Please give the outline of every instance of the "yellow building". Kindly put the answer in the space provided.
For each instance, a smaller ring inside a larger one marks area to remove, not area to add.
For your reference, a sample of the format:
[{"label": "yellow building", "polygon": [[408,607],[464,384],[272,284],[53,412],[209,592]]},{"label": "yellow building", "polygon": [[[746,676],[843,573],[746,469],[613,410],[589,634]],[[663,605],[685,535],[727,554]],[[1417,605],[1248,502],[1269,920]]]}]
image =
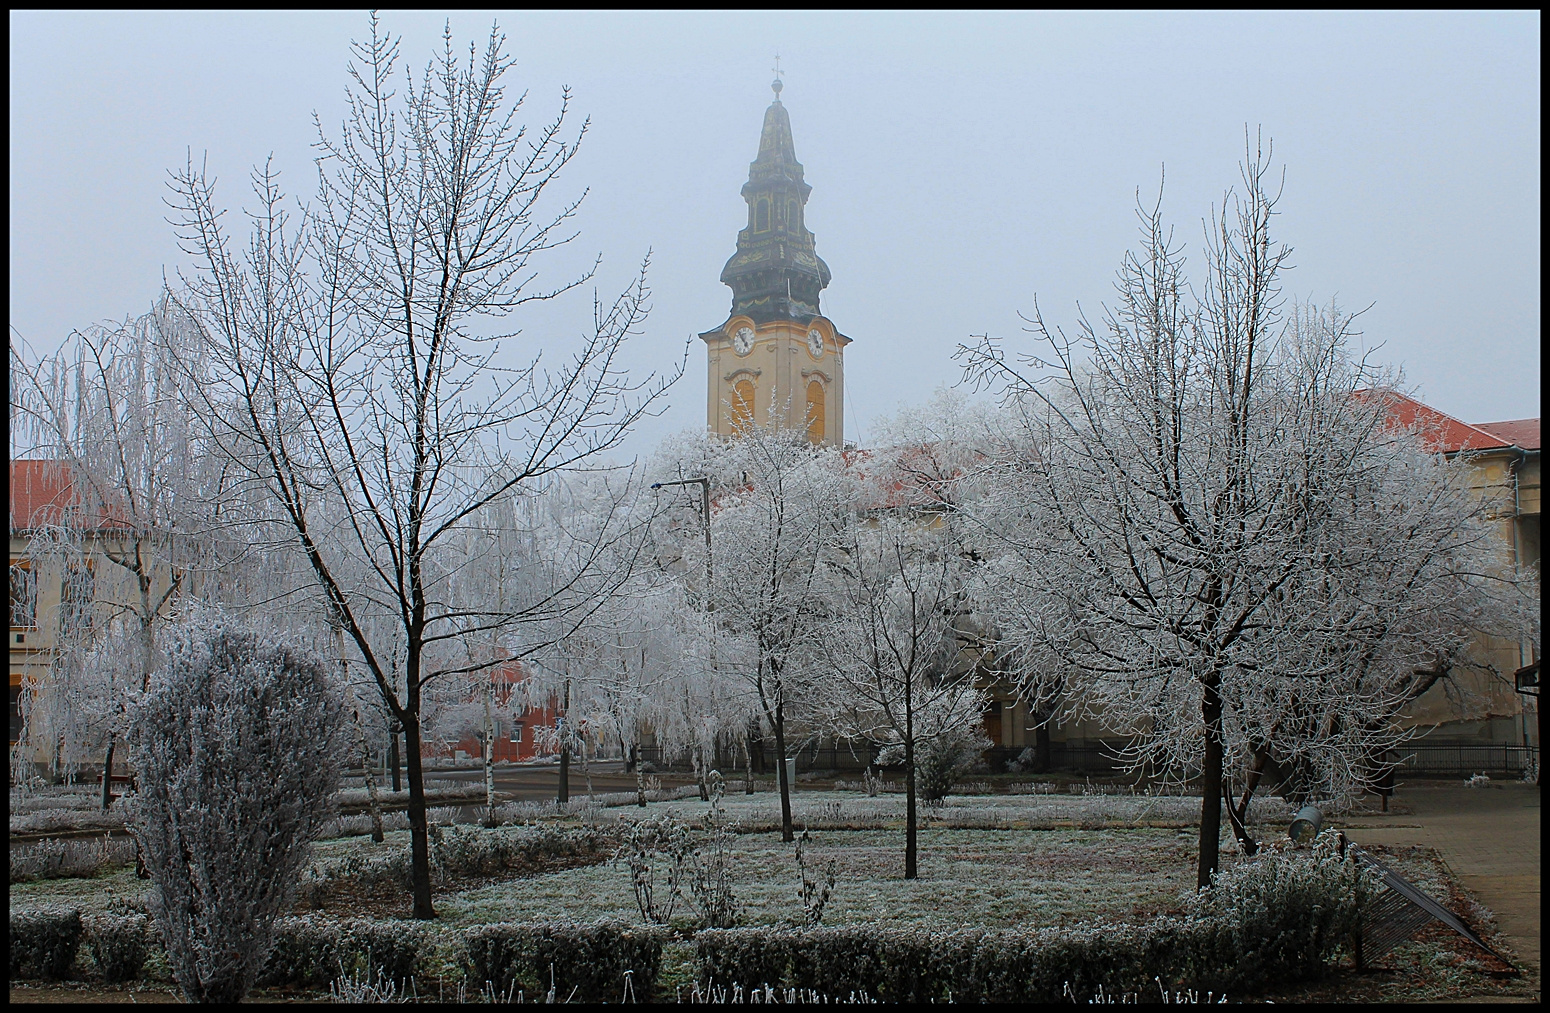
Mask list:
[{"label": "yellow building", "polygon": [[738,234],[737,249],[723,270],[720,280],[734,290],[730,316],[721,326],[698,335],[708,346],[707,424],[711,432],[728,437],[749,426],[804,429],[814,444],[843,446],[844,349],[851,341],[820,313],[819,296],[831,279],[829,268],[816,254],[814,234],[806,228],[805,211],[811,187],[804,182],[802,165],[796,161],[789,115],[780,99],[781,81],[771,84],[776,97],[765,113],[758,152],[741,193],[748,205],[747,225]]},{"label": "yellow building", "polygon": [[[53,460],[20,460],[10,462],[10,624],[8,636],[10,675],[10,743],[17,744],[22,728],[20,700],[27,684],[41,684],[49,679],[63,642],[90,635],[113,616],[146,608],[137,576],[110,558],[147,560],[149,606],[165,616],[173,605],[173,574],[155,537],[136,539],[135,533],[106,510],[88,506],[73,487],[67,465]],[[50,530],[74,532],[59,552],[38,553],[39,533]],[[50,748],[43,744],[26,757],[36,763],[50,763]]]},{"label": "yellow building", "polygon": [[[1489,504],[1500,533],[1499,549],[1504,560],[1540,574],[1540,467],[1539,418],[1469,425],[1403,395],[1393,395],[1391,411],[1398,422],[1425,433],[1431,451],[1450,456],[1462,455],[1470,462],[1474,487]],[[1421,749],[1435,751],[1442,743],[1538,747],[1537,699],[1516,692],[1514,672],[1537,661],[1539,645],[1531,640],[1515,641],[1481,635],[1451,674],[1462,694],[1449,695],[1440,683],[1421,697],[1406,712],[1407,723],[1434,728],[1422,742]]]}]

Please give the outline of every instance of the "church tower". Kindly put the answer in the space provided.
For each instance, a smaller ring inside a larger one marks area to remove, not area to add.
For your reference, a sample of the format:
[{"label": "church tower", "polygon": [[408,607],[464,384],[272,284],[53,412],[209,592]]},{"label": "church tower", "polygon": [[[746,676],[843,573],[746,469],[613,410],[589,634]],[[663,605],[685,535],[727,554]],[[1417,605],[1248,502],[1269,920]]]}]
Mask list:
[{"label": "church tower", "polygon": [[803,167],[796,161],[789,116],[779,97],[783,85],[778,78],[771,84],[776,96],[765,113],[758,152],[741,192],[749,208],[746,227],[738,233],[736,253],[729,259],[719,279],[734,292],[729,319],[718,328],[699,334],[708,346],[708,426],[713,433],[730,436],[750,426],[804,429],[814,444],[843,446],[843,350],[852,341],[819,312],[819,295],[831,278],[829,268],[815,253],[815,236],[805,227],[805,207],[811,188],[803,180]]}]

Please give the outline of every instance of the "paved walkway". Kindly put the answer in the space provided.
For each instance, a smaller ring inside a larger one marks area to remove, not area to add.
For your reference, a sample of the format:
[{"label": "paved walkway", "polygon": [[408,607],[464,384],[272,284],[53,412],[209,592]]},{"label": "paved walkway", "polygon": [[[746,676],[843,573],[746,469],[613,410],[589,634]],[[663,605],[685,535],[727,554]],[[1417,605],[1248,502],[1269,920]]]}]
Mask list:
[{"label": "paved walkway", "polygon": [[1468,788],[1460,781],[1413,781],[1397,789],[1393,800],[1414,813],[1333,819],[1357,843],[1431,846],[1438,851],[1458,881],[1495,914],[1500,928],[1526,974],[1539,983],[1541,967],[1540,856],[1540,788],[1536,785],[1498,781],[1481,788]]}]

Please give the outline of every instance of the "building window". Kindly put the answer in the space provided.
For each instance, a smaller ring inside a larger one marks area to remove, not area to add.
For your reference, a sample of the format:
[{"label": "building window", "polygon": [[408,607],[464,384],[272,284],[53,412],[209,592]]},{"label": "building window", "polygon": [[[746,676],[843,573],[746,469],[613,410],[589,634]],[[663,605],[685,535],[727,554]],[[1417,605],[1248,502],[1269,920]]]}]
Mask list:
[{"label": "building window", "polygon": [[23,727],[23,722],[20,705],[20,700],[22,689],[19,684],[11,684],[10,689],[10,742],[15,743],[19,741]]},{"label": "building window", "polygon": [[756,222],[755,231],[759,232],[768,231],[770,227],[770,200],[761,198],[757,203]]},{"label": "building window", "polygon": [[800,225],[798,202],[793,199],[787,201],[787,219],[786,223],[788,231],[796,231]]},{"label": "building window", "polygon": [[10,627],[31,629],[36,628],[37,589],[36,579],[29,564],[24,561],[13,561],[10,566]]},{"label": "building window", "polygon": [[60,616],[61,635],[69,636],[75,633],[89,631],[92,625],[95,594],[95,578],[93,568],[88,564],[70,567],[62,590]]},{"label": "building window", "polygon": [[825,437],[826,426],[824,388],[820,381],[813,379],[808,383],[806,397],[806,412],[809,440],[816,445],[822,443]]},{"label": "building window", "polygon": [[731,424],[734,432],[745,432],[752,426],[754,410],[755,389],[751,380],[743,379],[735,383],[732,401]]}]

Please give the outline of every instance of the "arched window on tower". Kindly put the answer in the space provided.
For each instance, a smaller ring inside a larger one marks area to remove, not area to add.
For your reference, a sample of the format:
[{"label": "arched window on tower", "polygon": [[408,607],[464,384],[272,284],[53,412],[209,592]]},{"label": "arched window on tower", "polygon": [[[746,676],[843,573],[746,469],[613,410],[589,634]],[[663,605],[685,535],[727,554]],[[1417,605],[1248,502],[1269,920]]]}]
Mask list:
[{"label": "arched window on tower", "polygon": [[745,378],[740,380],[734,385],[730,418],[732,428],[734,432],[740,434],[749,430],[753,423],[755,392],[754,383],[750,380]]},{"label": "arched window on tower", "polygon": [[790,231],[796,231],[800,226],[799,211],[798,202],[794,199],[790,199],[787,203],[786,228]]},{"label": "arched window on tower", "polygon": [[755,231],[761,232],[770,230],[770,200],[761,198],[757,203]]},{"label": "arched window on tower", "polygon": [[809,440],[815,445],[821,444],[825,437],[825,429],[826,425],[824,387],[818,379],[811,379],[806,388],[806,414]]}]

